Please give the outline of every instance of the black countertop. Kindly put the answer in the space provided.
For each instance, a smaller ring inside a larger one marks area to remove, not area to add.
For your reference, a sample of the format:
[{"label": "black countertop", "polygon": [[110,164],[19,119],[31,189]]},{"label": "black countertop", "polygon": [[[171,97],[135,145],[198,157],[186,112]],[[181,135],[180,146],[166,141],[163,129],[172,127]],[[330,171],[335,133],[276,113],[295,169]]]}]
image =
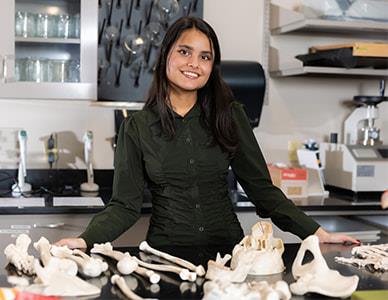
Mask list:
[{"label": "black countertop", "polygon": [[[203,296],[202,288],[204,280],[200,277],[196,283],[182,282],[178,277],[168,273],[163,273],[162,278],[158,285],[151,285],[144,279],[136,275],[129,275],[125,277],[128,281],[137,283],[136,293],[143,297],[163,299],[201,299]],[[371,273],[364,269],[359,269],[353,266],[345,265],[334,262],[334,256],[350,257],[350,252],[353,246],[349,246],[330,244],[321,244],[321,250],[329,267],[337,270],[344,276],[358,275],[360,279],[357,290],[369,290],[388,289],[388,273]],[[168,247],[160,249],[169,253],[189,260],[197,264],[202,264],[207,267],[207,262],[211,257],[213,260],[217,252],[221,252],[222,254],[231,253],[232,246],[222,246],[218,247]],[[265,280],[272,282],[282,279],[289,283],[294,282],[291,272],[291,267],[297,252],[299,248],[299,244],[286,244],[283,258],[286,269],[283,273],[269,276],[249,276],[246,280]],[[112,274],[117,272],[115,264],[110,261],[110,268],[107,274],[98,278],[89,280],[91,283],[102,286],[102,291],[98,299],[123,299],[118,289],[110,284],[109,279]],[[6,281],[6,273],[4,257],[2,254],[1,262],[0,281],[0,286],[10,286]],[[333,299],[321,295],[310,293],[302,297],[293,295],[293,299]],[[128,251],[133,255],[139,255],[138,248],[117,248],[121,251]]]},{"label": "black countertop", "polygon": [[[388,215],[388,210],[382,210],[380,204],[376,199],[368,200],[358,200],[339,194],[333,194],[328,197],[311,197],[296,199],[292,200],[295,204],[308,214],[313,215],[320,215],[331,214],[334,212],[338,215],[371,214],[369,215]],[[58,206],[54,207],[52,203],[53,197],[75,197],[84,196],[82,197],[99,196],[103,200],[105,204],[109,202],[111,195],[111,188],[101,188],[97,195],[88,195],[76,193],[60,194],[36,193],[30,197],[41,197],[45,199],[45,207],[0,207],[0,214],[65,214],[72,213],[76,214],[80,213],[83,214],[88,213],[93,214],[101,211],[104,207],[82,206]],[[255,211],[255,208],[246,196],[236,191],[232,190],[230,193],[230,198],[234,205],[236,212],[246,212]],[[150,194],[146,192],[144,198],[142,210],[142,214],[147,214],[151,213],[152,207]],[[2,197],[11,197],[11,194],[3,194]]]}]

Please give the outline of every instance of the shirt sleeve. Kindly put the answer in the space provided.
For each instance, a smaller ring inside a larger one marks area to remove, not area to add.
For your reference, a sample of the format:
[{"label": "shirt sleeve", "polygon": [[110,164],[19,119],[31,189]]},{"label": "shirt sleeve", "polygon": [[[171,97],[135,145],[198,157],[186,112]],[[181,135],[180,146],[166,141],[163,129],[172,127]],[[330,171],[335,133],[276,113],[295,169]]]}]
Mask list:
[{"label": "shirt sleeve", "polygon": [[273,222],[282,230],[291,232],[303,239],[312,234],[318,229],[320,225],[302,211],[290,200],[286,197],[280,189],[273,185],[268,171],[266,163],[256,139],[250,126],[249,121],[241,104],[237,103],[232,104],[233,117],[236,124],[237,131],[239,138],[239,146],[231,162],[231,166],[239,183],[241,184],[249,199],[256,207],[258,215],[265,218],[270,217]]},{"label": "shirt sleeve", "polygon": [[114,161],[114,175],[112,193],[112,197],[106,208],[101,212],[94,216],[84,232],[79,236],[85,240],[88,247],[92,247],[94,243],[100,243],[114,240],[134,224],[140,217],[143,198],[144,182],[142,156],[139,140],[138,130],[133,117],[131,116],[124,121],[120,127]]}]

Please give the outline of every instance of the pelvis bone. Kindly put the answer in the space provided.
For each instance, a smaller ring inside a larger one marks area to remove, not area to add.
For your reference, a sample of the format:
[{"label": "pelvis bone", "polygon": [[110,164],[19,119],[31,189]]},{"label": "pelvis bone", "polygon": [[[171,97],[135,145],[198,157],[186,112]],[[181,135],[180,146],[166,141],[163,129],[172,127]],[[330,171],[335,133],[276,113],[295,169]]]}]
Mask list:
[{"label": "pelvis bone", "polygon": [[285,268],[281,257],[284,250],[284,246],[282,240],[274,237],[273,236],[272,224],[268,222],[263,221],[255,224],[252,228],[252,234],[243,238],[240,243],[235,246],[233,250],[233,255],[231,263],[231,268],[233,269],[238,265],[243,253],[254,250],[255,256],[248,274],[257,275],[267,275],[281,273]]},{"label": "pelvis bone", "polygon": [[[344,298],[348,297],[356,290],[359,279],[357,275],[351,276],[342,276],[338,271],[329,269],[325,260],[321,253],[319,246],[319,240],[317,236],[311,235],[305,239],[302,243],[292,266],[292,272],[293,276],[297,281],[291,284],[290,288],[292,292],[297,295],[302,295],[308,292],[313,292],[332,297],[337,297]],[[308,250],[312,253],[314,257],[312,261],[302,265],[303,259],[307,250]]]}]

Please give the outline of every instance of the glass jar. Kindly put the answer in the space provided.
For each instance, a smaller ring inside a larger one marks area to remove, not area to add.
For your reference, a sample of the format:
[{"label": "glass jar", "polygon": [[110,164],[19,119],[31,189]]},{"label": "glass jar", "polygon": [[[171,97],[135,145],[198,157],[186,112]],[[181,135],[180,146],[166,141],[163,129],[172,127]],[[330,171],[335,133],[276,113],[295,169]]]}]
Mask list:
[{"label": "glass jar", "polygon": [[48,80],[51,82],[68,82],[68,77],[69,61],[67,60],[50,60],[49,63],[49,73]]},{"label": "glass jar", "polygon": [[17,11],[15,15],[15,35],[21,37],[27,38],[28,37],[35,37],[36,35],[36,15],[32,13],[28,12]]},{"label": "glass jar", "polygon": [[68,81],[71,82],[80,82],[80,64],[79,60],[73,60],[69,62],[68,77]]},{"label": "glass jar", "polygon": [[59,15],[57,18],[57,37],[62,38],[66,38],[70,37],[70,16],[66,14],[62,15]]},{"label": "glass jar", "polygon": [[56,36],[56,27],[55,20],[54,16],[44,13],[38,13],[36,17],[36,36],[38,37],[47,38]]}]

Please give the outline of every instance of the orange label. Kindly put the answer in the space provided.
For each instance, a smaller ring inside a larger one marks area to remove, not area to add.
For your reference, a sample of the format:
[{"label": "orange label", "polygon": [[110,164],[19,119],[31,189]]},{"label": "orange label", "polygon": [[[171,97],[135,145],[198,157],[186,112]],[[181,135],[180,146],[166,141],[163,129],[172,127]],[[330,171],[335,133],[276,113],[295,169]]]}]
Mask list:
[{"label": "orange label", "polygon": [[286,170],[282,170],[281,175],[281,179],[284,180],[306,180],[307,178],[307,173],[305,169],[288,169]]}]

